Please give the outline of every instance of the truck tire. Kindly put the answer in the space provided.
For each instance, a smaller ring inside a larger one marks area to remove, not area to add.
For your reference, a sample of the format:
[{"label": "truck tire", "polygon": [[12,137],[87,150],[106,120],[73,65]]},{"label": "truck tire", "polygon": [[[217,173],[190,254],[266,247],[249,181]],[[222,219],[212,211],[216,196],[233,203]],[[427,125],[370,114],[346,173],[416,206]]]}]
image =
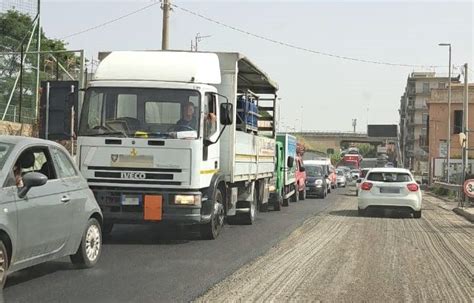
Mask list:
[{"label": "truck tire", "polygon": [[414,211],[413,213],[413,217],[417,219],[421,218],[422,213],[421,209],[420,211]]},{"label": "truck tire", "polygon": [[7,273],[9,265],[9,259],[8,252],[5,245],[2,240],[1,242],[0,240],[0,291],[4,286],[6,282],[7,277]]},{"label": "truck tire", "polygon": [[297,186],[295,186],[294,189],[294,193],[291,197],[291,202],[298,202],[299,200],[299,192]]},{"label": "truck tire", "polygon": [[299,199],[303,201],[304,200],[306,199],[306,189],[304,188],[303,190],[299,192]]},{"label": "truck tire", "polygon": [[242,214],[242,223],[246,225],[252,225],[254,222],[257,214],[258,208],[258,204],[256,192],[254,189],[253,201],[252,202],[248,202],[250,211],[247,213]]},{"label": "truck tire", "polygon": [[222,193],[218,187],[214,193],[213,202],[214,200],[214,206],[213,210],[211,214],[211,218],[210,222],[200,225],[200,232],[201,238],[207,240],[211,240],[216,239],[219,235],[224,225],[225,212],[223,204],[223,197]]},{"label": "truck tire", "polygon": [[104,236],[109,235],[110,235],[114,226],[114,224],[112,223],[104,223],[102,226],[102,233]]},{"label": "truck tire", "polygon": [[282,205],[284,207],[288,207],[289,205],[289,198],[285,198],[284,200],[283,198]]},{"label": "truck tire", "polygon": [[102,238],[101,227],[98,221],[94,218],[90,218],[87,225],[82,238],[81,242],[77,251],[75,254],[70,256],[71,262],[75,265],[81,268],[89,268],[94,266],[99,260],[102,249]]},{"label": "truck tire", "polygon": [[278,197],[275,198],[273,202],[273,207],[274,211],[281,211],[281,208],[283,204],[283,200],[281,196],[279,194]]}]

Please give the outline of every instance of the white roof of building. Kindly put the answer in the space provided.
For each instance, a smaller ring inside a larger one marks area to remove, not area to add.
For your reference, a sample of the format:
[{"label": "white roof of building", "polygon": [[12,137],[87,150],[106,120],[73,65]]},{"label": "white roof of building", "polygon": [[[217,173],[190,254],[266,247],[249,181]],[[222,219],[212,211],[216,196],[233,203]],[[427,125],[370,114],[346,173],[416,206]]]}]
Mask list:
[{"label": "white roof of building", "polygon": [[221,84],[221,76],[218,56],[214,53],[210,53],[163,51],[113,51],[104,58],[99,65],[94,76],[94,80],[127,80],[138,81],[142,80],[147,81],[182,82],[208,84]]}]

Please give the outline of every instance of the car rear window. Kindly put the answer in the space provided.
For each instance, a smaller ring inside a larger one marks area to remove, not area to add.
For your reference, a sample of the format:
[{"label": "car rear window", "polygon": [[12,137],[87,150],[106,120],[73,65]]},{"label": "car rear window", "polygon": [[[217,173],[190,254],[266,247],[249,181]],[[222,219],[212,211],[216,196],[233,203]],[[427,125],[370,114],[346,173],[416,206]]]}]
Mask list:
[{"label": "car rear window", "polygon": [[411,176],[407,173],[384,172],[383,172],[372,172],[367,176],[367,180],[371,181],[382,182],[408,182],[412,181],[412,180]]},{"label": "car rear window", "polygon": [[4,169],[3,168],[11,151],[13,147],[13,145],[12,144],[4,143],[0,142],[0,169]]}]

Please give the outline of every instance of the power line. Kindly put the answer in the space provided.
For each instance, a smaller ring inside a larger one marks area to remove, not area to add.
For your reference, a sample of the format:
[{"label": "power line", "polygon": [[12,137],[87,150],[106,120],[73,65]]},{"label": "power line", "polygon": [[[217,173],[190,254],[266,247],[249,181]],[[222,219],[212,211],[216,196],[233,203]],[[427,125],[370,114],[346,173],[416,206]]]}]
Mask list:
[{"label": "power line", "polygon": [[208,21],[227,28],[265,41],[295,49],[324,56],[340,59],[358,62],[374,64],[380,65],[397,66],[403,67],[422,68],[436,68],[443,67],[445,66],[433,65],[421,65],[398,63],[388,62],[373,60],[364,59],[339,55],[311,49],[295,45],[285,42],[280,41],[247,31],[224,23],[188,9],[177,5],[173,3],[171,6],[175,7],[187,13]]},{"label": "power line", "polygon": [[135,14],[145,10],[160,3],[161,2],[155,2],[153,3],[136,10],[126,14],[110,20],[92,27],[76,32],[60,38],[61,39],[65,39],[79,35],[105,26]]}]

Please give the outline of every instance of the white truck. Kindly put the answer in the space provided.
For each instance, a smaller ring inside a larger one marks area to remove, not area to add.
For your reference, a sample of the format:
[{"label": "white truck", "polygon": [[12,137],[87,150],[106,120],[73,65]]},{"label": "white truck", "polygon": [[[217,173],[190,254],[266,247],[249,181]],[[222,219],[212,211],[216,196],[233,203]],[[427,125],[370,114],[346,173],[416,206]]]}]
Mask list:
[{"label": "white truck", "polygon": [[229,223],[253,224],[257,211],[266,209],[268,202],[269,181],[273,176],[275,165],[275,121],[277,84],[249,60],[239,53],[215,53],[172,51],[121,51],[104,54],[92,81],[88,85],[81,111],[78,139],[78,164],[95,195],[104,215],[103,231],[110,233],[114,224],[159,223],[186,225],[199,224],[202,238],[214,239],[219,235],[226,217]]}]

